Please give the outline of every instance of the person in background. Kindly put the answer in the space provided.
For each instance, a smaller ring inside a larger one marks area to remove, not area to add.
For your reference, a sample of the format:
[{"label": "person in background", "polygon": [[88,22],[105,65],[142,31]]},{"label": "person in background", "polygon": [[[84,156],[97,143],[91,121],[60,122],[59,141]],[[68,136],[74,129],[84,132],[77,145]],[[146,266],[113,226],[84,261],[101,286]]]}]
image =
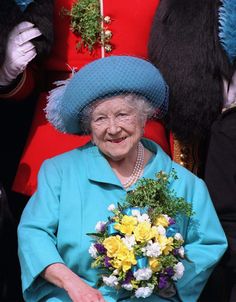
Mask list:
[{"label": "person in background", "polygon": [[215,207],[229,242],[229,248],[222,261],[213,274],[206,288],[200,301],[216,301],[223,302],[236,300],[234,285],[235,281],[235,191],[236,187],[235,178],[235,112],[234,108],[236,91],[235,86],[236,32],[236,4],[232,1],[227,0],[219,1],[167,1],[161,1],[155,16],[149,44],[149,58],[162,72],[170,87],[170,106],[165,122],[166,127],[172,131],[176,140],[174,148],[183,165],[196,173],[205,179],[207,185]]},{"label": "person in background", "polygon": [[[17,254],[17,250],[16,229],[23,209],[28,198],[14,193],[11,189],[30,127],[36,100],[38,96],[38,89],[32,90],[34,84],[31,79],[35,73],[35,64],[39,65],[41,60],[49,53],[52,42],[52,32],[50,32],[50,6],[50,1],[37,1],[37,7],[32,4],[30,9],[26,10],[24,6],[19,7],[15,1],[11,0],[1,0],[0,3],[0,111],[0,138],[1,142],[0,155],[0,179],[2,184],[1,193],[1,242],[5,243],[1,249],[1,274],[0,301],[5,302],[18,302],[22,301],[20,278],[20,271]],[[24,84],[28,89],[22,90],[16,88],[22,87]],[[43,10],[44,12],[44,18],[40,17]],[[24,1],[25,6],[29,1]]]},{"label": "person in background", "polygon": [[203,298],[210,300],[225,301],[232,302],[236,300],[236,211],[235,199],[236,189],[236,94],[236,70],[235,66],[236,60],[236,33],[235,29],[236,9],[236,5],[227,1],[223,1],[224,5],[220,12],[221,31],[220,36],[222,45],[227,55],[229,60],[234,68],[233,77],[229,80],[223,78],[224,96],[223,111],[212,125],[211,133],[206,161],[205,173],[204,177],[221,223],[226,234],[229,246],[224,257],[215,270],[207,285]]},{"label": "person in background", "polygon": [[220,302],[228,301],[232,302],[236,300],[236,213],[236,205],[235,203],[236,185],[236,110],[235,93],[232,94],[233,98],[229,97],[236,87],[233,76],[227,95],[228,97],[223,112],[213,124],[206,161],[205,176],[205,180],[221,223],[227,237],[229,246],[227,251],[221,262],[216,268],[206,287],[202,301],[215,299]]},{"label": "person in background", "polygon": [[[231,1],[218,1],[206,0],[195,1],[161,0],[153,22],[148,48],[148,57],[153,64],[159,68],[169,85],[170,89],[170,103],[168,112],[164,122],[166,128],[173,134],[174,144],[171,145],[172,149],[173,159],[192,171],[199,176],[203,177],[208,143],[212,124],[220,114],[223,106],[223,77],[229,82],[233,74],[234,68],[232,63],[229,59],[222,45],[220,37],[222,14],[220,13],[226,9],[230,11],[235,9],[235,4]],[[229,35],[235,36],[235,25],[230,28],[225,29]]]},{"label": "person in background", "polygon": [[95,287],[98,276],[96,271],[90,267],[91,260],[88,254],[90,240],[86,233],[92,230],[97,221],[103,220],[109,215],[108,206],[111,200],[121,201],[129,191],[134,190],[140,178],[155,178],[155,174],[160,170],[167,174],[174,168],[179,178],[171,181],[170,186],[179,197],[186,198],[192,205],[195,217],[190,220],[186,216],[180,223],[180,233],[184,235],[186,253],[191,261],[185,261],[185,275],[176,285],[176,292],[168,299],[155,294],[144,301],[178,301],[191,302],[196,301],[215,264],[222,256],[227,246],[226,238],[219,222],[204,182],[184,168],[172,161],[159,145],[150,140],[142,138],[145,124],[148,118],[154,114],[160,117],[165,114],[168,104],[168,87],[159,71],[149,62],[139,58],[128,56],[112,56],[97,60],[80,69],[72,78],[50,92],[46,109],[48,120],[60,131],[73,134],[90,133],[92,141],[85,145],[45,161],[40,169],[37,190],[25,208],[18,228],[19,258],[21,263],[23,291],[26,301],[79,301],[116,301],[119,297],[118,291],[102,287],[99,292]]}]

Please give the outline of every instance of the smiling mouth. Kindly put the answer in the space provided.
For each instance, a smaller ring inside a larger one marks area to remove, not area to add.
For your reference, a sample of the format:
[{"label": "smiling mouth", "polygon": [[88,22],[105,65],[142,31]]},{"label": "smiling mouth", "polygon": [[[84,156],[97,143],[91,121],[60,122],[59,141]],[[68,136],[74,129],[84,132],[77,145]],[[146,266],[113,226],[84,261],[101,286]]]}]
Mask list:
[{"label": "smiling mouth", "polygon": [[108,141],[112,143],[119,143],[125,140],[127,137],[124,137],[120,138],[109,140]]}]

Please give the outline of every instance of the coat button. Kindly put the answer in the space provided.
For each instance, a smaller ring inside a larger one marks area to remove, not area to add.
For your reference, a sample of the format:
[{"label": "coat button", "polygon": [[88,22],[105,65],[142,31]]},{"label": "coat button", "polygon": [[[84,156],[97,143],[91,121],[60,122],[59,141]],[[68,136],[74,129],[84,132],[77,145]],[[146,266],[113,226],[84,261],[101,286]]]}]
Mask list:
[{"label": "coat button", "polygon": [[106,24],[110,24],[111,23],[111,19],[110,16],[105,16],[104,19],[103,19]]},{"label": "coat button", "polygon": [[104,36],[106,40],[110,40],[112,36],[112,34],[111,30],[105,30],[104,32]]},{"label": "coat button", "polygon": [[106,52],[111,52],[112,50],[112,46],[109,44],[105,44],[105,46],[104,47]]}]

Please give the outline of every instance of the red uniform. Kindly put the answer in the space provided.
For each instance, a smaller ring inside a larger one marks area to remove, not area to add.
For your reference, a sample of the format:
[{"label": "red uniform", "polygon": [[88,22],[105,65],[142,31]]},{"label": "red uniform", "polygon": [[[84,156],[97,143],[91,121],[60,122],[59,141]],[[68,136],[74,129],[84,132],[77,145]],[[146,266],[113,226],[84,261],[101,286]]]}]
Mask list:
[{"label": "red uniform", "polygon": [[[58,132],[46,121],[44,110],[46,103],[47,91],[41,94],[37,105],[30,134],[18,169],[15,181],[13,186],[13,190],[24,194],[31,195],[36,188],[37,173],[43,160],[82,145],[89,140],[89,136],[76,136],[63,134]],[[147,47],[152,20],[160,0],[129,0],[131,1],[122,0],[116,1],[104,0],[102,4],[103,8],[103,16],[110,16],[111,22],[105,26],[112,32],[112,37],[110,41],[113,49],[110,53],[105,53],[105,56],[114,55],[132,55],[147,59]],[[79,69],[88,63],[102,57],[101,47],[97,47],[91,55],[87,50],[78,51],[76,48],[79,38],[70,29],[70,18],[61,15],[61,9],[64,8],[70,9],[73,1],[57,0],[54,5],[55,9],[54,18],[54,22],[55,42],[50,57],[45,64],[45,76],[48,88],[53,88],[52,83],[56,80],[61,80],[69,77],[71,72],[71,68]],[[145,131],[145,136],[159,143],[165,151],[169,152],[169,146],[163,126],[159,123],[151,120],[147,125]]]}]

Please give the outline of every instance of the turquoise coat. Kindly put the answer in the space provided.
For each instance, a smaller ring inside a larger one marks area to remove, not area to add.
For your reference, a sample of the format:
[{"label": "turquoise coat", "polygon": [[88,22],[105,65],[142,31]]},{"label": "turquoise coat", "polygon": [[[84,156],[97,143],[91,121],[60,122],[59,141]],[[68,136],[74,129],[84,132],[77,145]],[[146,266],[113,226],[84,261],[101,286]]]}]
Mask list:
[{"label": "turquoise coat", "polygon": [[[64,302],[71,301],[65,291],[47,282],[40,277],[40,273],[50,264],[59,262],[64,263],[90,285],[94,286],[98,278],[95,270],[90,267],[92,259],[88,252],[92,240],[86,233],[93,232],[97,221],[106,221],[110,213],[107,208],[111,203],[115,204],[126,196],[126,192],[107,161],[96,147],[90,143],[85,146],[60,155],[44,162],[40,170],[38,178],[38,189],[32,197],[24,210],[18,229],[19,249],[19,256],[22,272],[23,295],[26,301],[31,302],[43,301]],[[196,302],[214,266],[220,259],[227,247],[227,241],[216,214],[204,182],[182,167],[171,160],[158,145],[148,140],[142,140],[144,146],[155,154],[151,161],[145,167],[143,177],[153,178],[158,171],[162,170],[169,173],[173,167],[180,178],[171,183],[171,188],[175,190],[178,196],[184,197],[187,201],[192,203],[195,214],[192,220],[183,217],[180,226],[180,232],[183,236],[185,241],[185,250],[188,257],[192,262],[185,262],[185,272],[183,278],[176,283],[177,291],[182,302]],[[114,291],[107,287],[101,287],[101,292],[107,302],[116,301],[118,297]],[[132,301],[160,302],[165,301],[180,301],[177,297],[167,300],[153,294],[150,298],[142,299],[133,299]]]}]

